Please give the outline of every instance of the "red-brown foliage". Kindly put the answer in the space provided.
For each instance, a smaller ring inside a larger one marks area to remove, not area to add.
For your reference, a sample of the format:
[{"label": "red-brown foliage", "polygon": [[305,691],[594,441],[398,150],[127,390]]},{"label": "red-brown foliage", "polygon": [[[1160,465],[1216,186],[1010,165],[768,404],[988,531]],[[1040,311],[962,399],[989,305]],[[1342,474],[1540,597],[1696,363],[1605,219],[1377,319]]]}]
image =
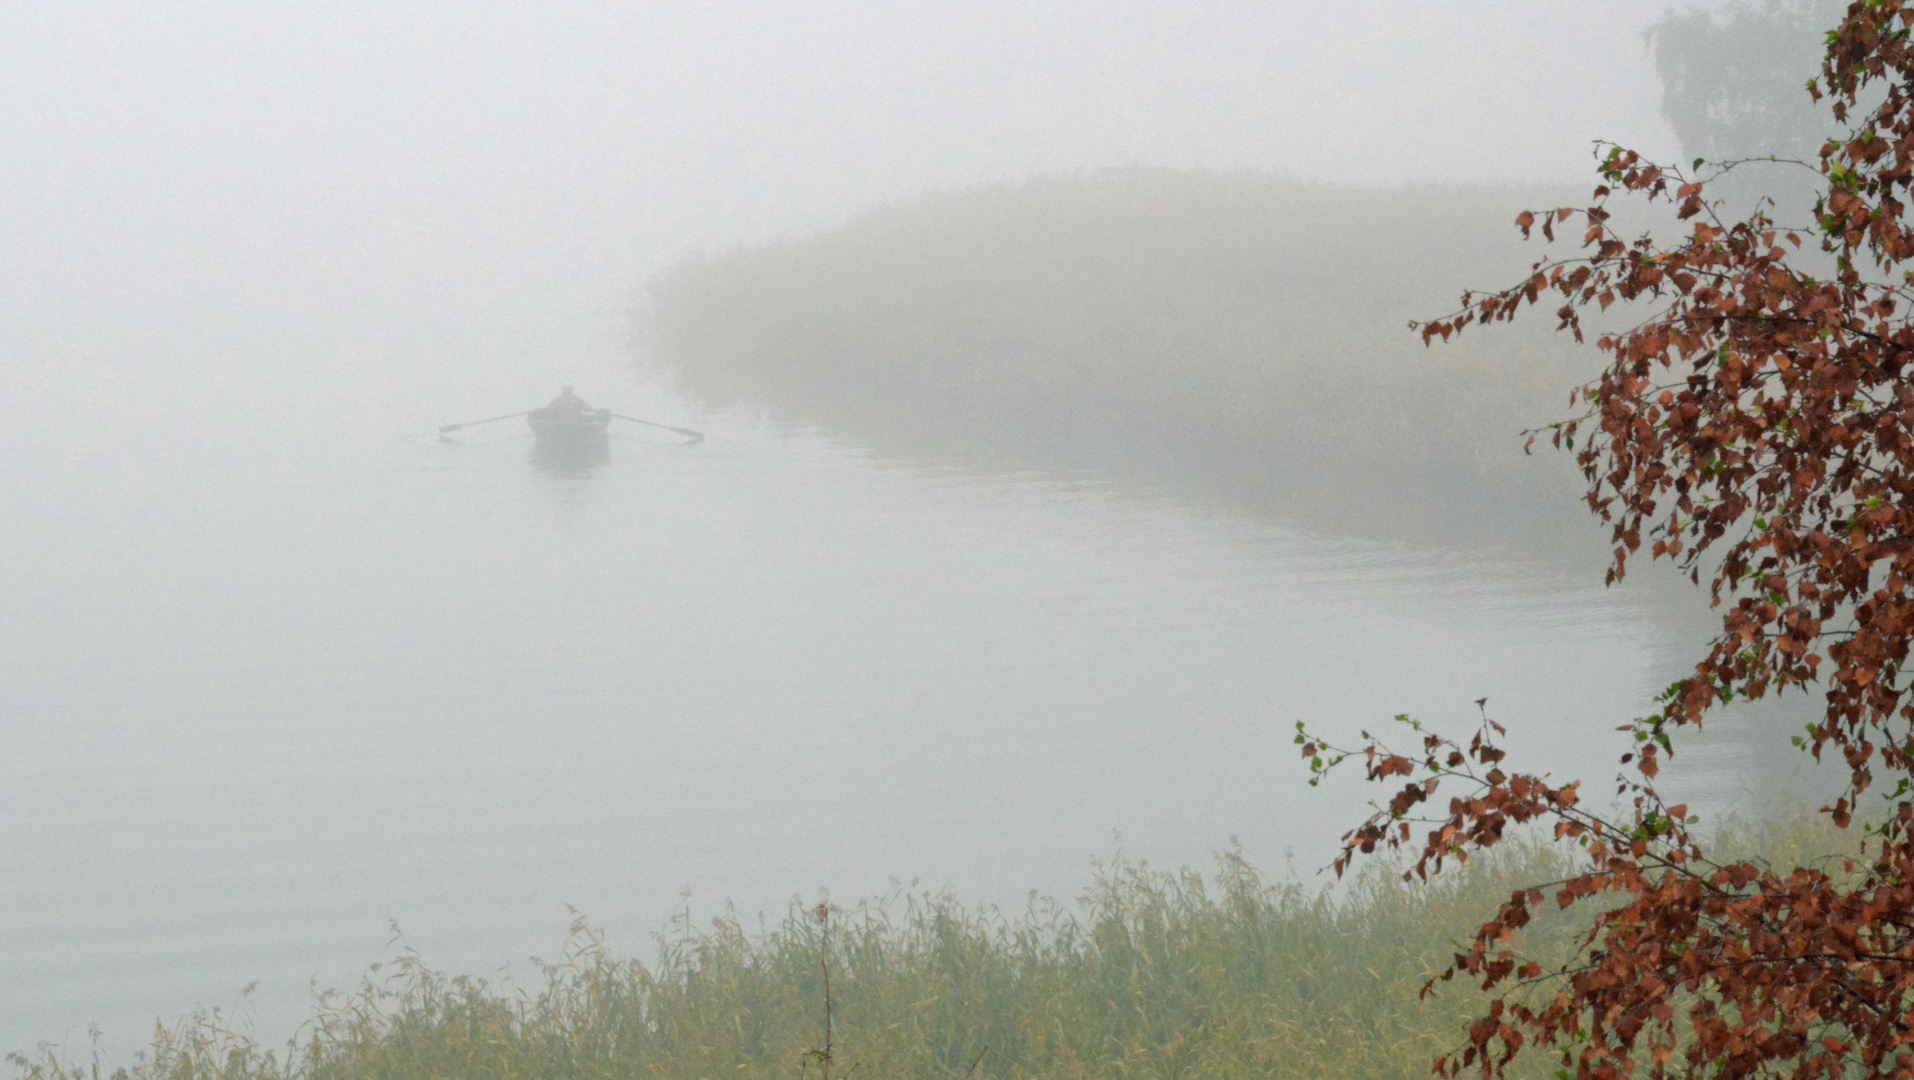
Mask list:
[{"label": "red-brown foliage", "polygon": [[[1584,873],[1513,894],[1453,964],[1495,996],[1438,1073],[1500,1075],[1524,1044],[1551,1048],[1574,1077],[1914,1076],[1914,786],[1914,703],[1905,671],[1914,625],[1914,330],[1902,310],[1914,296],[1914,232],[1904,219],[1914,175],[1914,14],[1902,0],[1865,0],[1849,7],[1811,91],[1851,133],[1820,152],[1826,191],[1812,227],[1719,219],[1704,186],[1729,166],[1660,167],[1618,147],[1606,155],[1591,206],[1521,214],[1517,226],[1552,240],[1573,221],[1581,254],[1539,262],[1526,282],[1492,295],[1465,295],[1461,311],[1422,328],[1425,342],[1559,300],[1559,324],[1582,339],[1582,312],[1624,301],[1650,309],[1635,328],[1598,337],[1607,368],[1581,395],[1588,412],[1554,427],[1554,443],[1573,450],[1590,483],[1589,506],[1614,527],[1613,579],[1642,547],[1710,580],[1724,628],[1692,675],[1669,690],[1657,715],[1634,722],[1620,792],[1633,806],[1618,817],[1593,812],[1576,787],[1508,770],[1490,721],[1465,745],[1424,731],[1415,750],[1399,754],[1374,741],[1352,754],[1298,732],[1316,772],[1355,756],[1371,780],[1405,779],[1389,805],[1344,837],[1339,874],[1361,853],[1406,848],[1418,876],[1498,842],[1512,823],[1552,821],[1556,836],[1586,845]],[[1838,754],[1847,787],[1825,810],[1845,828],[1861,794],[1885,780],[1890,812],[1841,872],[1710,861],[1682,806],[1665,807],[1652,786],[1673,734],[1730,698],[1814,686],[1825,692],[1826,713],[1801,742],[1817,759]],[[1517,953],[1517,936],[1540,906],[1594,901],[1600,909],[1572,962],[1548,970]],[[1686,231],[1671,245],[1616,235],[1606,205],[1621,193],[1670,203]],[[1804,272],[1812,259],[1827,264],[1828,281]],[[1441,786],[1463,790],[1439,804]]]}]

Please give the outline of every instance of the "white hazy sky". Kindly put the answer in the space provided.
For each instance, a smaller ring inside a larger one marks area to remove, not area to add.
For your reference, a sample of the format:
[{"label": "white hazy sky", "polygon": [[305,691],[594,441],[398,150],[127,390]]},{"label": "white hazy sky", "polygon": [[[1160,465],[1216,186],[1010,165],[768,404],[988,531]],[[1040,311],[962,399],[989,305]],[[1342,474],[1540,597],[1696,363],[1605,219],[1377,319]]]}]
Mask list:
[{"label": "white hazy sky", "polygon": [[[697,0],[412,3],[386,0],[0,3],[0,363],[43,376],[0,381],[15,399],[46,392],[50,377],[104,372],[153,396],[168,378],[228,379],[243,367],[203,360],[276,350],[305,356],[437,355],[454,366],[499,367],[551,352],[617,354],[623,305],[644,276],[684,250],[714,250],[829,223],[858,208],[934,188],[1127,165],[1258,169],[1349,181],[1586,178],[1596,137],[1673,153],[1641,32],[1666,6],[1658,2],[1327,3],[1286,0],[1005,0],[791,3]],[[335,374],[364,379],[366,366],[346,358]]]}]

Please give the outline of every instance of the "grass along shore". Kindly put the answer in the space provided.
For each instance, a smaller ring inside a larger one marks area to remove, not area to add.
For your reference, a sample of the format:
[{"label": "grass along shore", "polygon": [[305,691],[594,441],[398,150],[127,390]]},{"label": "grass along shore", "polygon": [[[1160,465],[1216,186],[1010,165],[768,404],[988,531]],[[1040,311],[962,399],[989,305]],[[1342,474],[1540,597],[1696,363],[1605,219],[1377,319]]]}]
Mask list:
[{"label": "grass along shore", "polygon": [[[10,1058],[19,1080],[439,1080],[821,1077],[828,961],[833,1077],[1423,1078],[1434,1055],[1453,1045],[1482,1002],[1478,991],[1455,982],[1419,998],[1424,981],[1448,962],[1451,940],[1462,938],[1518,884],[1558,877],[1567,857],[1561,850],[1519,845],[1420,887],[1372,869],[1336,898],[1296,882],[1272,883],[1232,852],[1220,854],[1213,874],[1159,872],[1121,862],[1101,867],[1074,907],[1037,901],[1017,914],[967,906],[947,895],[913,892],[829,910],[828,921],[796,900],[781,922],[754,933],[737,917],[667,928],[654,963],[614,957],[587,925],[576,925],[562,960],[541,966],[543,985],[515,986],[441,973],[409,953],[376,967],[357,990],[324,996],[292,1044],[270,1049],[228,1030],[218,1013],[203,1013],[157,1032],[151,1047],[125,1064],[47,1055]],[[1726,846],[1789,862],[1854,846],[1811,812],[1735,833]],[[1535,926],[1525,947],[1543,957],[1565,949],[1572,929],[1559,921]],[[1553,1076],[1552,1062],[1531,1056],[1524,1074]]]}]

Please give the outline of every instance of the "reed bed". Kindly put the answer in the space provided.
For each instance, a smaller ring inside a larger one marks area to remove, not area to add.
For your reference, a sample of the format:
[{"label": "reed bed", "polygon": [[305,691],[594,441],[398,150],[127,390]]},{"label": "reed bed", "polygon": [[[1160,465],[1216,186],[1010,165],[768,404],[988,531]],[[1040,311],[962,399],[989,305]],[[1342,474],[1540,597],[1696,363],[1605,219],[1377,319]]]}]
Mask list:
[{"label": "reed bed", "polygon": [[[629,1080],[633,1078],[823,1078],[827,965],[834,1075],[942,1078],[1237,1078],[1422,1076],[1480,1009],[1481,993],[1455,981],[1421,992],[1469,930],[1517,885],[1559,877],[1571,858],[1562,848],[1518,843],[1420,886],[1376,866],[1337,894],[1291,881],[1271,882],[1234,852],[1219,854],[1212,876],[1115,862],[1102,867],[1074,907],[1038,899],[1012,914],[920,889],[820,912],[795,900],[781,923],[753,932],[734,914],[698,928],[681,919],[660,935],[653,964],[612,955],[589,924],[575,923],[563,958],[543,965],[533,987],[443,974],[409,951],[380,963],[353,992],[323,993],[305,1027],[284,1048],[261,1047],[208,1010],[163,1029],[131,1065],[12,1055],[18,1080]],[[1799,812],[1724,833],[1725,851],[1760,852],[1785,865],[1854,845],[1815,814]],[[1523,944],[1531,956],[1558,956],[1575,936],[1575,925],[1560,917],[1534,925]],[[1553,1076],[1552,1062],[1533,1056],[1524,1065],[1536,1076]]]},{"label": "reed bed", "polygon": [[[18,1080],[446,1080],[817,1077],[821,1080],[828,964],[832,1076],[958,1078],[1421,1077],[1482,1004],[1477,990],[1454,982],[1420,993],[1460,939],[1519,883],[1559,877],[1570,856],[1558,848],[1518,844],[1428,884],[1409,884],[1377,867],[1335,894],[1291,880],[1272,882],[1232,851],[1220,854],[1214,873],[1163,872],[1121,861],[1102,866],[1074,906],[1039,900],[1012,914],[919,890],[819,912],[796,900],[780,922],[754,932],[734,913],[700,928],[680,919],[661,934],[651,963],[614,956],[588,924],[575,923],[566,952],[527,987],[438,972],[409,952],[381,964],[352,992],[321,995],[310,1020],[286,1047],[268,1048],[228,1029],[218,1012],[202,1012],[164,1030],[130,1064],[14,1056]],[[1729,835],[1728,846],[1791,861],[1847,846],[1814,814],[1798,813]],[[1536,955],[1558,954],[1573,937],[1573,925],[1561,921],[1535,926],[1525,946]],[[1527,1063],[1537,1077],[1554,1073],[1539,1056]]]}]

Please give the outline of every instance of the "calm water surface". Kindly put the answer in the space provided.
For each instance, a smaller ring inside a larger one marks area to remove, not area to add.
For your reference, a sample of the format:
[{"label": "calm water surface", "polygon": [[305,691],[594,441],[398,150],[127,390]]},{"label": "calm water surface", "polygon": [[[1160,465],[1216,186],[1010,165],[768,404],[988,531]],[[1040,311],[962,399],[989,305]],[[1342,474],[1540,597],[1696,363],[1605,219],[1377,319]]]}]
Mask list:
[{"label": "calm water surface", "polygon": [[1091,858],[1121,849],[1160,864],[1202,863],[1235,835],[1264,868],[1312,873],[1368,792],[1305,788],[1289,737],[1294,719],[1350,733],[1403,710],[1460,725],[1483,695],[1542,762],[1580,769],[1575,739],[1640,711],[1665,637],[1623,593],[1510,561],[1305,536],[1095,486],[876,463],[814,437],[719,421],[701,446],[632,427],[618,434],[611,466],[571,476],[528,467],[529,440],[512,424],[474,430],[460,445],[370,439],[304,454],[97,453],[54,470],[12,469],[0,489],[0,760],[0,1050],[82,1040],[94,1020],[120,1054],[196,1002],[230,1007],[258,979],[246,1011],[261,1034],[282,1037],[306,1010],[309,980],[345,986],[386,949],[391,921],[438,967],[483,973],[558,949],[573,906],[607,930],[614,947],[640,955],[674,909],[778,911],[794,893],[855,899],[915,878],[974,899],[1016,904],[1028,889],[1073,896]]}]

